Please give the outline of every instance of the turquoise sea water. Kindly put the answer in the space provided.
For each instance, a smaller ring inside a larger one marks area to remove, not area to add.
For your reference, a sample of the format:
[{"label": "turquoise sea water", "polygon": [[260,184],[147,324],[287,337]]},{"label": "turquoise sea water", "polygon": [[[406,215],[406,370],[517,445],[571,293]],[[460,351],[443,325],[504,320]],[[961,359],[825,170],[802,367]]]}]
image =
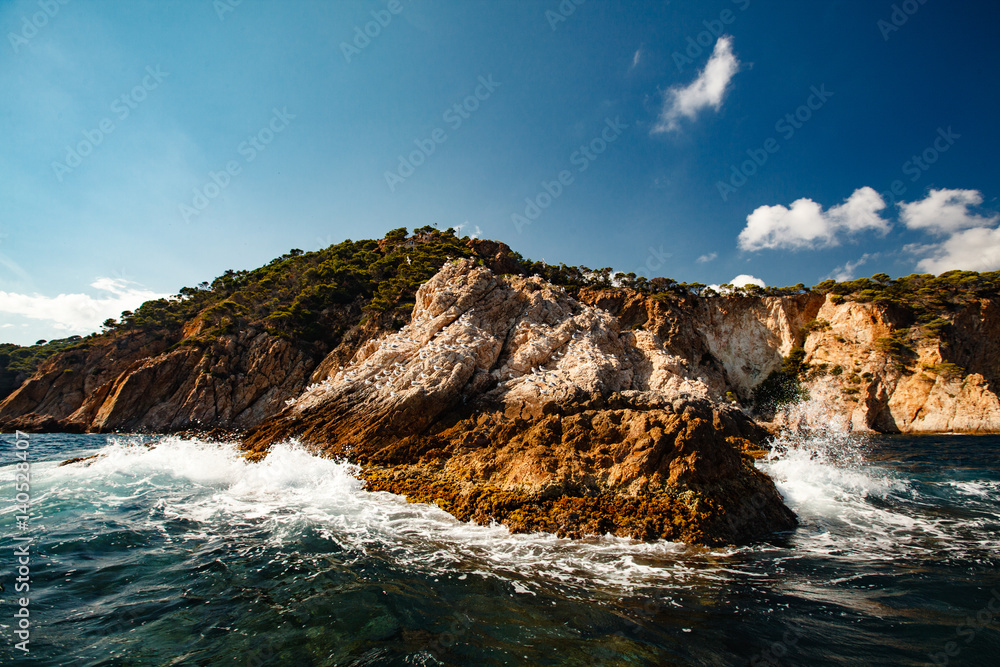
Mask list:
[{"label": "turquoise sea water", "polygon": [[[0,435],[0,660],[2,664],[77,665],[826,665],[1000,665],[1000,438],[963,436],[862,438],[828,432],[779,441],[771,460],[761,462],[802,522],[797,531],[742,548],[707,549],[668,543],[646,544],[602,536],[576,541],[461,523],[433,506],[407,504],[398,496],[365,493],[349,465],[318,458],[289,442],[280,446],[262,464],[246,464],[231,446],[170,437],[29,435],[31,521],[25,532],[16,525],[14,435]],[[30,537],[29,654],[17,647],[16,537]],[[91,465],[56,465],[68,457],[102,453]]]}]

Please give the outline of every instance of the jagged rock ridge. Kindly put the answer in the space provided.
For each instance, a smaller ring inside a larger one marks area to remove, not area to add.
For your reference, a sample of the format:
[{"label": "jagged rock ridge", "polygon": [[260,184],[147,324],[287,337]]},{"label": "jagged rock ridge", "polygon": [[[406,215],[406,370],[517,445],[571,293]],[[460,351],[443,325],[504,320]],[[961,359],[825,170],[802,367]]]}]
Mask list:
[{"label": "jagged rock ridge", "polygon": [[605,311],[585,305],[538,278],[500,277],[469,260],[449,264],[419,290],[411,322],[400,331],[363,345],[352,362],[310,387],[284,411],[251,431],[244,442],[252,454],[263,455],[271,443],[294,437],[328,454],[362,464],[370,489],[403,493],[412,499],[436,502],[461,518],[502,522],[517,530],[546,530],[566,535],[609,532],[646,539],[659,538],[708,543],[741,542],[796,525],[770,480],[756,469],[745,450],[767,435],[739,410],[713,400],[711,389],[702,379],[689,377],[688,362],[667,350],[657,336],[647,331],[618,331],[618,320]]}]

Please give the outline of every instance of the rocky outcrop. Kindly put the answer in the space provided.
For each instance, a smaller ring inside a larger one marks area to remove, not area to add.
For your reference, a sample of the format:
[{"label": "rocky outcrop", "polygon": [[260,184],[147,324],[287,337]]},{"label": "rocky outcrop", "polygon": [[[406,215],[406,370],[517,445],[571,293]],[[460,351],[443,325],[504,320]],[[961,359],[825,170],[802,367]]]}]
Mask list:
[{"label": "rocky outcrop", "polygon": [[110,432],[115,431],[169,432],[193,428],[245,429],[278,412],[289,397],[300,393],[316,363],[290,342],[250,328],[239,333],[224,335],[204,346],[182,345],[167,350],[165,341],[141,335],[123,336],[101,344],[74,350],[51,360],[36,374],[0,404],[0,428],[9,429]]},{"label": "rocky outcrop", "polygon": [[[1000,401],[996,395],[1000,373],[1000,309],[990,300],[977,301],[952,315],[953,323],[940,337],[923,332],[903,315],[877,305],[853,302],[835,304],[828,298],[816,314],[816,327],[805,340],[806,363],[814,369],[804,384],[814,404],[822,404],[823,411],[791,409],[780,422],[796,426],[839,417],[856,432],[911,433],[1000,433]],[[906,332],[907,356],[893,356],[880,348],[879,341]]]},{"label": "rocky outcrop", "polygon": [[503,277],[466,260],[449,264],[419,290],[411,322],[400,331],[369,342],[350,361],[307,389],[288,409],[249,432],[243,443],[252,457],[263,456],[271,444],[293,437],[329,455],[360,463],[370,489],[402,493],[412,500],[435,502],[462,519],[502,522],[515,530],[545,530],[568,536],[599,533],[715,544],[743,542],[796,525],[770,480],[756,469],[745,451],[767,435],[739,410],[716,400],[711,385],[690,375],[691,367],[652,330],[620,331],[619,320],[606,311],[584,304],[538,278]]},{"label": "rocky outcrop", "polygon": [[[137,326],[86,338],[52,357],[0,403],[0,430],[57,431],[241,432],[248,457],[262,458],[273,443],[294,437],[319,451],[359,463],[369,488],[403,493],[412,500],[435,502],[462,519],[501,522],[518,531],[545,530],[568,536],[603,533],[714,544],[745,542],[796,523],[768,478],[755,469],[747,452],[759,452],[768,433],[751,419],[760,384],[793,360],[809,402],[780,413],[767,429],[799,427],[839,420],[855,431],[1000,433],[1000,309],[993,299],[911,293],[908,301],[860,292],[849,299],[810,292],[778,297],[740,295],[697,297],[684,290],[642,292],[626,288],[581,287],[572,294],[537,277],[524,277],[525,264],[502,243],[471,239],[418,256],[421,243],[440,242],[440,235],[426,228],[414,237],[395,232],[378,242],[363,242],[364,257],[348,271],[334,255],[297,274],[281,275],[280,263],[271,267],[267,280],[332,280],[281,302],[321,335],[303,339],[305,329],[272,329],[267,322],[292,316],[290,311],[247,308],[256,318],[208,318],[213,309],[252,307],[270,288],[261,280],[262,292],[221,292],[189,309],[170,326]],[[334,277],[372,268],[371,283],[341,293]],[[476,258],[449,262],[412,297],[418,283],[452,254]],[[394,279],[407,287],[377,301],[372,295]],[[391,262],[411,264],[423,271],[408,282]],[[577,285],[581,274],[562,269],[547,274]]]},{"label": "rocky outcrop", "polygon": [[[836,302],[833,297],[812,293],[781,297],[656,298],[621,289],[582,290],[580,300],[608,310],[618,318],[623,329],[637,327],[655,334],[672,354],[685,361],[688,374],[704,383],[714,397],[732,396],[749,408],[753,391],[796,347],[805,350],[803,389],[812,398],[810,405],[783,411],[768,428],[802,427],[837,419],[856,432],[909,433],[1000,433],[1000,344],[1000,309],[991,299],[978,300],[949,314],[951,325],[938,335],[924,330],[899,308],[852,301]],[[905,359],[894,358],[879,342],[902,334],[912,351]]]},{"label": "rocky outcrop", "polygon": [[689,374],[706,384],[713,395],[722,397],[730,393],[748,403],[754,388],[772,372],[780,368],[783,359],[794,347],[802,345],[805,335],[805,325],[814,318],[824,302],[824,296],[812,293],[784,297],[734,298],[706,298],[669,296],[653,297],[622,289],[584,289],[579,296],[581,301],[608,311],[618,319],[623,329],[636,329],[654,334],[671,354],[684,360]]}]

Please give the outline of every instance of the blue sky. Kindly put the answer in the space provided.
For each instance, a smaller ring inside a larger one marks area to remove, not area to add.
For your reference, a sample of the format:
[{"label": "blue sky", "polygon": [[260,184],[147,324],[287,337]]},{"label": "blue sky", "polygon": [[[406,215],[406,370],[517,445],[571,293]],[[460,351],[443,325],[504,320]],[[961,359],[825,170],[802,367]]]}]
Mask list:
[{"label": "blue sky", "polygon": [[771,285],[814,284],[826,278],[1000,267],[997,88],[1000,48],[993,34],[1000,16],[996,3],[834,1],[822,3],[734,0],[658,2],[415,0],[341,2],[0,0],[0,340],[22,343],[91,331],[106,317],[232,269],[253,268],[295,247],[310,251],[347,238],[375,238],[394,228],[433,224],[504,241],[527,257],[717,284],[745,274]]}]

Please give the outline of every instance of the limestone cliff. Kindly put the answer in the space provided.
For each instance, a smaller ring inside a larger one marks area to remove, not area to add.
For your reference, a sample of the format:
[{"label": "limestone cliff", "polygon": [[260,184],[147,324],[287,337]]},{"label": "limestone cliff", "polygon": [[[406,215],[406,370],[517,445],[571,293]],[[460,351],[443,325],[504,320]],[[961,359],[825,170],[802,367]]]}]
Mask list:
[{"label": "limestone cliff", "polygon": [[287,397],[296,395],[306,384],[316,362],[287,341],[252,328],[220,338],[206,347],[182,345],[166,350],[167,341],[146,335],[124,336],[59,355],[43,365],[39,372],[0,404],[0,426],[35,430],[108,432],[113,431],[169,432],[194,428],[244,429],[279,411]]},{"label": "limestone cliff", "polygon": [[[864,303],[848,302],[835,305],[828,297],[816,314],[816,325],[804,342],[805,362],[812,367],[804,386],[815,403],[824,405],[826,419],[835,415],[848,422],[854,431],[865,432],[939,433],[943,432],[1000,433],[1000,403],[996,394],[1000,377],[1000,311],[995,303],[986,299],[974,302],[952,315],[952,323],[941,336],[929,334],[892,309]],[[783,417],[783,423],[809,422],[810,413],[793,409]],[[899,340],[896,351],[884,349]]]},{"label": "limestone cliff", "polygon": [[[241,434],[250,457],[261,457],[275,441],[290,438],[361,464],[370,489],[400,492],[415,500],[436,502],[460,518],[504,523],[516,530],[546,530],[565,535],[603,533],[710,543],[746,541],[795,524],[770,482],[745,454],[760,450],[768,435],[759,422],[773,430],[839,418],[856,431],[999,433],[1000,319],[994,289],[962,292],[973,276],[918,277],[917,288],[883,280],[896,293],[783,290],[784,297],[747,294],[698,296],[691,288],[618,287],[521,259],[504,245],[425,229],[412,238],[400,229],[380,241],[347,242],[316,253],[293,252],[254,272],[228,273],[209,288],[189,291],[145,311],[144,322],[175,322],[174,329],[137,326],[90,337],[51,357],[0,404],[0,429],[67,431],[221,431]],[[777,375],[792,381],[813,400],[772,414],[761,408],[759,392]],[[538,270],[564,283],[571,291],[530,274]],[[949,292],[919,286],[945,284]]]},{"label": "limestone cliff", "polygon": [[545,530],[568,536],[607,532],[644,539],[662,538],[703,543],[744,542],[796,524],[769,479],[757,470],[744,450],[759,444],[766,434],[737,408],[714,401],[711,385],[691,375],[691,366],[650,330],[620,331],[617,319],[604,310],[582,303],[538,278],[501,277],[469,260],[448,264],[419,290],[411,322],[399,331],[367,342],[351,360],[311,386],[280,414],[250,431],[244,444],[253,455],[264,455],[271,443],[295,438],[330,455],[360,463],[370,489],[403,493],[411,499],[436,502],[460,518],[501,522],[516,530]]},{"label": "limestone cliff", "polygon": [[947,326],[936,332],[928,331],[899,308],[854,301],[838,301],[835,296],[812,293],[779,297],[729,297],[662,299],[640,295],[631,290],[583,290],[581,300],[610,310],[624,328],[639,327],[655,335],[671,353],[684,360],[690,376],[699,378],[717,399],[729,394],[750,410],[753,391],[796,347],[804,350],[803,390],[813,399],[810,411],[791,406],[768,425],[773,429],[839,418],[857,432],[910,433],[1000,433],[1000,309],[993,299],[977,299],[947,314]]},{"label": "limestone cliff", "polygon": [[[597,308],[637,350],[660,350],[661,361],[631,368],[635,390],[671,380],[677,389],[727,403],[734,400],[752,413],[754,391],[798,347],[805,353],[802,386],[825,410],[824,418],[839,417],[857,431],[924,433],[947,432],[1000,433],[1000,344],[1000,314],[993,298],[972,299],[944,314],[944,326],[929,332],[901,309],[810,292],[788,296],[714,296],[641,293],[633,289],[584,287],[576,292],[579,303]],[[386,333],[386,323],[371,319],[361,325],[361,306],[352,304],[353,314],[339,316],[340,342],[330,350],[272,333],[259,323],[237,327],[206,341],[200,334],[205,322],[195,318],[174,338],[140,332],[100,336],[54,356],[0,404],[0,429],[95,431],[173,431],[185,429],[247,429],[274,415],[308,385],[326,379],[369,341]],[[514,275],[518,266],[505,245],[471,239],[472,248],[489,268]],[[792,409],[769,426],[808,423],[811,414]],[[883,345],[890,339],[903,348],[903,355]]]}]

